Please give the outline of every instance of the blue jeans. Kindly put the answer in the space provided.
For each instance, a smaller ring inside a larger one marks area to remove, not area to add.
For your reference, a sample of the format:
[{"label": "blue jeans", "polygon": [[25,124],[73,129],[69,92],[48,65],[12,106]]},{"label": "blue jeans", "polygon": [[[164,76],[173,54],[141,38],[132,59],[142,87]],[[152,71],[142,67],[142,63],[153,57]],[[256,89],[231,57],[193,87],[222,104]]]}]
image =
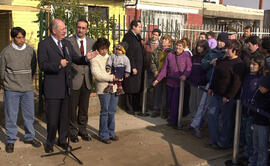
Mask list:
[{"label": "blue jeans", "polygon": [[235,105],[231,100],[228,102],[224,104],[222,102],[222,98],[217,96],[212,96],[208,99],[210,100],[209,109],[207,113],[208,121],[208,128],[210,140],[210,144],[216,144],[223,148],[227,148],[230,144],[231,143],[233,138],[234,120]]},{"label": "blue jeans", "polygon": [[118,98],[119,97],[114,94],[115,93],[111,94],[107,93],[109,94],[100,94],[98,95],[99,97],[101,108],[100,117],[99,132],[100,138],[101,140],[105,140],[115,136],[115,114],[117,110]]},{"label": "blue jeans", "polygon": [[21,109],[24,122],[24,128],[25,132],[24,139],[26,140],[30,140],[34,139],[35,135],[35,131],[33,126],[34,118],[34,95],[33,91],[23,92],[19,92],[9,91],[5,90],[4,92],[5,120],[5,126],[6,130],[7,138],[6,137],[8,143],[15,143],[18,130],[17,127],[17,120],[19,108],[19,103],[21,103]]},{"label": "blue jeans", "polygon": [[253,154],[249,159],[249,165],[252,166],[268,166],[268,146],[269,130],[269,126],[258,125],[254,124],[253,127],[254,128],[253,133]]},{"label": "blue jeans", "polygon": [[244,155],[247,159],[248,158],[253,155],[253,145],[252,141],[253,133],[253,120],[252,116],[244,116],[242,113],[241,121],[240,138],[240,145],[244,145]]},{"label": "blue jeans", "polygon": [[[191,126],[194,128],[199,131],[200,129],[201,123],[207,109],[209,104],[209,97],[207,92],[203,92],[200,102],[200,103],[195,114],[195,115],[192,120]],[[206,89],[210,88],[209,87],[209,83],[208,83],[205,88]]]}]

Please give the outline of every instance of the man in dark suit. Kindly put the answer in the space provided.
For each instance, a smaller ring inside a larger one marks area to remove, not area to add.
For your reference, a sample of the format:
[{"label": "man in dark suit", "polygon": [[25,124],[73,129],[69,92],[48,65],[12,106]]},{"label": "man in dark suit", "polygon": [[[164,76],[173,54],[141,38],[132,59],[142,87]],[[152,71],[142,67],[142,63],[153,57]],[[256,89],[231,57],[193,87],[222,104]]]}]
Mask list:
[{"label": "man in dark suit", "polygon": [[79,56],[77,54],[74,50],[73,47],[69,41],[65,39],[66,29],[65,23],[59,19],[53,19],[50,25],[50,29],[51,35],[44,40],[39,43],[38,48],[38,58],[39,68],[44,72],[43,93],[45,97],[46,112],[47,126],[47,143],[45,147],[45,152],[48,153],[53,152],[53,147],[55,143],[56,133],[58,131],[59,138],[58,139],[58,145],[64,149],[68,148],[67,140],[68,132],[68,112],[69,108],[68,104],[69,102],[71,78],[70,77],[70,70],[71,66],[69,65],[72,61],[77,64],[82,64],[87,65],[89,60],[96,56],[98,52],[88,52],[85,57]]},{"label": "man in dark suit", "polygon": [[124,35],[123,42],[126,42],[128,45],[128,50],[127,48],[126,54],[130,61],[131,67],[131,73],[130,77],[124,79],[123,83],[123,87],[126,94],[125,93],[126,99],[126,105],[128,109],[128,113],[132,114],[136,111],[140,111],[141,110],[140,105],[140,95],[142,78],[143,58],[143,47],[141,42],[141,38],[140,34],[142,29],[141,22],[140,20],[133,20],[130,26],[130,30]]},{"label": "man in dark suit", "polygon": [[[91,139],[90,135],[87,132],[86,128],[88,121],[88,112],[89,100],[91,89],[91,84],[90,65],[77,65],[74,63],[72,63],[72,70],[71,68],[72,80],[71,101],[72,107],[70,117],[70,131],[69,135],[71,141],[75,143],[79,141],[78,136],[79,134],[84,141],[90,141]],[[87,52],[91,50],[95,42],[95,41],[85,36],[88,31],[88,22],[84,19],[79,19],[76,24],[76,34],[68,38],[72,45],[75,51],[78,55],[85,56]],[[78,113],[76,112],[78,108]]]}]

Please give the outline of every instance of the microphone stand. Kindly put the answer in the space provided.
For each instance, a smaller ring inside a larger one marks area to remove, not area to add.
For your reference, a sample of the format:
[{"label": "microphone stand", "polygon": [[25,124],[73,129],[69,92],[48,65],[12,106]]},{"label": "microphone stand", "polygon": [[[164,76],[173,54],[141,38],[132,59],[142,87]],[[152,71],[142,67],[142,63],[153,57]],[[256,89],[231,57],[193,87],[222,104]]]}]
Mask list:
[{"label": "microphone stand", "polygon": [[[78,130],[76,126],[70,121],[70,112],[72,111],[71,98],[71,90],[72,84],[71,77],[70,72],[71,74],[71,65],[72,59],[69,53],[68,47],[67,46],[63,46],[64,49],[63,50],[64,57],[68,62],[66,67],[65,68],[67,86],[68,100],[68,114],[69,124],[77,130]],[[40,156],[42,157],[46,157],[53,156],[61,154],[65,155],[63,162],[65,162],[65,158],[68,156],[76,161],[81,165],[83,165],[83,162],[75,156],[72,152],[78,150],[82,148],[80,145],[80,147],[72,148],[70,145],[70,140],[69,135],[70,131],[68,128],[68,133],[67,142],[68,146],[66,150],[54,153],[46,154]]]}]

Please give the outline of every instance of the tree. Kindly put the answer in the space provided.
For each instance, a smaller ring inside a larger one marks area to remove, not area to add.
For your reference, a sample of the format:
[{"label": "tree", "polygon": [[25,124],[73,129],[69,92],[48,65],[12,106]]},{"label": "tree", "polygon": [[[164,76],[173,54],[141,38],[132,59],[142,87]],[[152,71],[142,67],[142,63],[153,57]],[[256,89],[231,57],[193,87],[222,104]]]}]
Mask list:
[{"label": "tree", "polygon": [[[109,36],[110,29],[114,29],[115,23],[114,24],[115,21],[112,17],[108,19],[107,20],[103,18],[101,13],[97,12],[90,11],[87,13],[84,9],[84,8],[80,2],[80,0],[41,0],[39,6],[39,7],[44,8],[49,8],[51,9],[50,14],[50,20],[54,18],[58,18],[63,20],[65,23],[67,27],[67,34],[68,36],[75,33],[76,27],[76,21],[81,18],[88,19],[90,25],[88,35],[93,38],[96,39],[100,37],[105,37]],[[41,13],[39,13],[38,16],[38,22],[44,25],[40,26],[48,29],[48,24],[46,20],[41,17]],[[47,35],[41,34],[45,37]],[[42,33],[42,31],[39,32]]]},{"label": "tree", "polygon": [[87,14],[84,10],[84,9],[80,4],[80,0],[41,0],[39,6],[39,7],[44,8],[49,8],[51,9],[50,16],[50,20],[54,18],[58,18],[63,20],[65,23],[67,27],[67,33],[68,35],[73,34],[75,33],[76,23],[77,20],[81,18],[86,18]]}]

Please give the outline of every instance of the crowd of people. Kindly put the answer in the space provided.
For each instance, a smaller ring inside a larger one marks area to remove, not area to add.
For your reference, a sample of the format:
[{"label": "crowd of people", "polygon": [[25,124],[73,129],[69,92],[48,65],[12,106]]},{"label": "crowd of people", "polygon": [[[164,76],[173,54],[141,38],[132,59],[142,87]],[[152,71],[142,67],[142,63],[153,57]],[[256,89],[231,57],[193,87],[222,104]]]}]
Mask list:
[{"label": "crowd of people", "polygon": [[[245,163],[251,166],[268,166],[269,118],[258,113],[254,110],[259,109],[269,112],[270,100],[269,95],[270,77],[269,73],[270,65],[270,37],[265,37],[261,39],[258,36],[251,34],[252,26],[246,26],[242,37],[237,40],[237,31],[230,26],[226,32],[220,32],[216,39],[214,32],[201,33],[197,41],[193,50],[189,51],[188,39],[185,38],[177,41],[173,44],[171,37],[166,34],[162,36],[160,41],[155,40],[154,33],[160,30],[153,30],[153,38],[145,45],[145,59],[150,59],[146,65],[149,77],[149,82],[154,86],[151,109],[153,109],[152,117],[158,117],[161,113],[161,117],[167,119],[170,126],[177,127],[179,92],[180,79],[185,81],[185,87],[190,87],[184,89],[184,105],[183,116],[190,114],[192,119],[187,125],[195,137],[202,138],[201,129],[202,122],[207,118],[209,138],[209,147],[216,149],[225,149],[232,146],[234,134],[236,100],[240,99],[243,104],[240,144],[244,147],[244,152],[241,158]],[[149,51],[150,43],[159,43],[160,46],[156,47]],[[164,112],[169,113],[169,116],[164,116]],[[163,103],[165,96],[167,97],[166,103]],[[246,106],[250,103],[253,107]],[[155,94],[159,91],[159,95]],[[167,47],[166,42],[169,43]]]},{"label": "crowd of people", "polygon": [[[237,31],[231,28],[217,35],[213,32],[201,33],[193,49],[191,51],[189,39],[185,38],[175,41],[167,34],[162,35],[160,29],[153,29],[150,41],[144,42],[140,35],[142,29],[141,20],[132,20],[129,31],[124,35],[122,42],[115,46],[111,55],[109,54],[110,42],[105,37],[94,40],[86,36],[88,29],[88,21],[81,19],[76,22],[76,35],[66,38],[66,25],[61,19],[53,19],[50,25],[50,36],[38,44],[37,58],[34,49],[25,43],[26,32],[20,27],[12,28],[11,33],[12,43],[3,50],[0,55],[0,67],[1,85],[4,90],[5,116],[5,124],[7,139],[6,152],[13,153],[17,132],[17,118],[20,104],[24,121],[25,133],[24,143],[31,144],[35,147],[40,147],[41,143],[35,139],[35,132],[33,127],[34,117],[34,97],[32,79],[36,70],[37,60],[40,70],[44,72],[44,77],[42,89],[42,93],[45,97],[47,130],[47,140],[45,144],[45,152],[50,153],[54,151],[53,147],[55,143],[66,151],[70,146],[67,141],[68,136],[73,143],[79,142],[79,136],[85,141],[91,141],[91,137],[87,131],[89,101],[93,76],[101,108],[100,112],[99,135],[100,139],[103,143],[108,144],[119,139],[115,132],[115,115],[120,95],[124,95],[127,113],[134,114],[141,111],[141,93],[143,88],[149,89],[148,95],[152,97],[148,102],[148,107],[152,109],[151,118],[160,117],[168,120],[169,126],[177,127],[180,89],[180,81],[185,81],[183,116],[191,115],[192,119],[187,126],[197,138],[202,138],[201,127],[207,116],[209,139],[209,147],[216,149],[222,149],[231,147],[233,138],[236,100],[239,99],[244,103],[250,104],[256,108],[269,112],[270,100],[270,77],[269,73],[270,65],[270,37],[259,38],[251,33],[252,26],[246,26],[242,37],[237,40]],[[268,161],[269,119],[243,104],[240,142],[244,147],[243,159],[251,166],[266,166]],[[142,86],[144,69],[148,72],[147,87]],[[56,141],[56,132],[58,132],[58,140]],[[204,88],[204,92],[197,87]]]}]

